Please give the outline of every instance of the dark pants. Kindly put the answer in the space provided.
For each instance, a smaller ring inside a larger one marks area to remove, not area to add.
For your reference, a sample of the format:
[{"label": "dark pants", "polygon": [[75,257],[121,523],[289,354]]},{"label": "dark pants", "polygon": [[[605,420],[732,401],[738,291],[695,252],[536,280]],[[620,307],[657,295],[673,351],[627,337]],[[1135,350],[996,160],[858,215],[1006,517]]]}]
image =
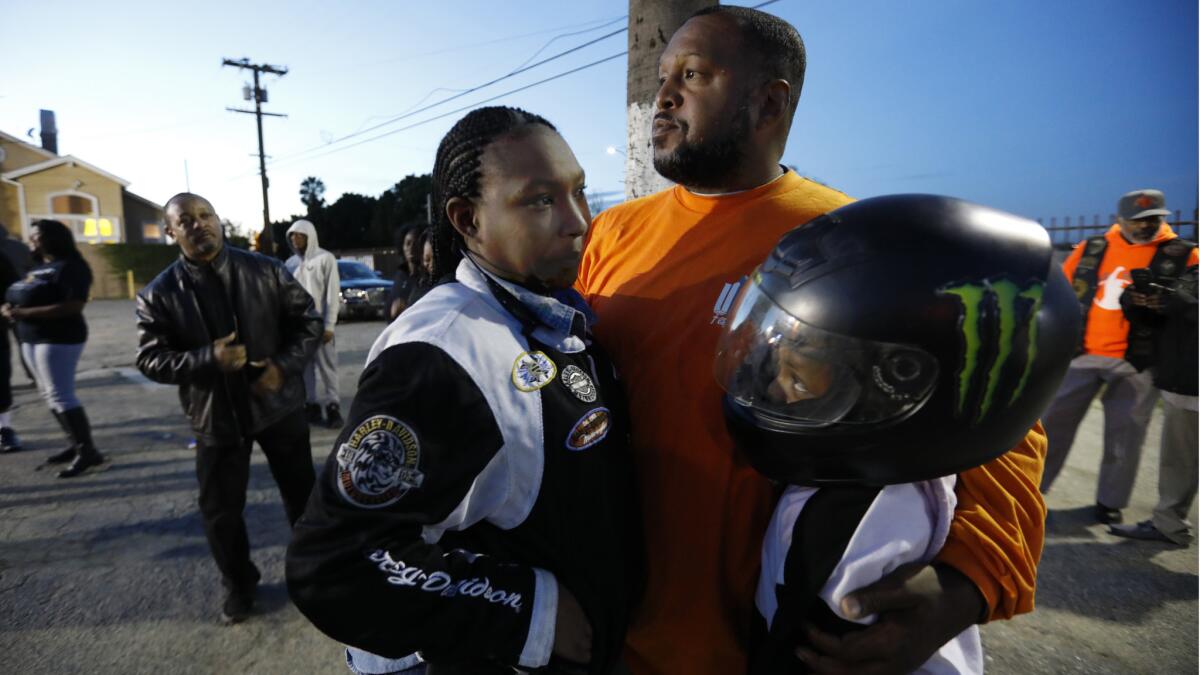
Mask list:
[{"label": "dark pants", "polygon": [[272,474],[278,486],[289,523],[293,525],[303,512],[315,480],[308,425],[302,409],[298,409],[279,422],[239,444],[210,445],[198,439],[196,464],[199,483],[199,505],[205,532],[211,551],[227,587],[250,590],[258,580],[259,573],[250,560],[248,538],[243,514],[248,483],[252,442],[257,441],[265,454]]},{"label": "dark pants", "polygon": [[0,337],[0,413],[8,411],[12,405],[11,380],[12,369],[11,362],[11,350],[8,323],[0,319],[0,329],[3,333]]}]

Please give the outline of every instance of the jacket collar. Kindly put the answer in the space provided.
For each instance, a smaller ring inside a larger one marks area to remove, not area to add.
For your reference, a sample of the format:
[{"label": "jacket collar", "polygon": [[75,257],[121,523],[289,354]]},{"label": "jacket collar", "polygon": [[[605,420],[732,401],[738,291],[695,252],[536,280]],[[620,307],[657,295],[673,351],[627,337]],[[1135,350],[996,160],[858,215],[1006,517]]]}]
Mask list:
[{"label": "jacket collar", "polygon": [[197,263],[189,259],[181,252],[179,258],[181,265],[189,277],[195,281],[200,281],[204,279],[209,268],[213,271],[224,281],[228,281],[229,273],[229,246],[225,243],[215,258],[208,263]]},{"label": "jacket collar", "polygon": [[[465,255],[456,272],[456,279],[472,290],[492,296],[511,314],[531,331],[543,326],[556,338],[555,342],[564,342],[569,348],[563,351],[580,351],[590,340],[590,326],[595,322],[595,316],[579,293],[572,288],[557,290],[550,295],[543,295],[491,274],[475,263]],[[578,349],[574,349],[573,340],[578,341]]]}]

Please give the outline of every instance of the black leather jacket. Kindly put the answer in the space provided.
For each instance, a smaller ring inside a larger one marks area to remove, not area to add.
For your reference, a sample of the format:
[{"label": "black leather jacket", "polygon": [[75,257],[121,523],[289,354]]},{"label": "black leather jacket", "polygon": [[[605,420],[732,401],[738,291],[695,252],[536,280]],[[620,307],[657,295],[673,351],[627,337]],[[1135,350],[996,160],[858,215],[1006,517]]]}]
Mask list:
[{"label": "black leather jacket", "polygon": [[285,379],[279,391],[264,397],[249,395],[249,414],[236,415],[231,406],[230,381],[237,385],[245,370],[225,378],[216,365],[212,343],[217,337],[209,333],[194,291],[199,269],[182,256],[147,285],[137,296],[138,351],[136,361],[139,370],[153,381],[181,385],[180,397],[198,440],[208,443],[236,442],[268,427],[304,404],[305,394],[302,375],[305,364],[313,356],[323,330],[322,318],[316,314],[311,298],[278,260],[226,246],[213,262],[216,271],[236,289],[234,310],[238,334],[237,342],[246,345],[248,362],[270,358],[282,371]]}]

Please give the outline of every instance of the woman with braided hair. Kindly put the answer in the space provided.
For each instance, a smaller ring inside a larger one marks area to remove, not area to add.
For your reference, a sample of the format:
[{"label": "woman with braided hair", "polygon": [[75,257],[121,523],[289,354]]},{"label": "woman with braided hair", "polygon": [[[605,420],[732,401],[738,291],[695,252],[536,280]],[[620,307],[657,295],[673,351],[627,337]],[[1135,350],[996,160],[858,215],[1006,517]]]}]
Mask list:
[{"label": "woman with braided hair", "polygon": [[434,172],[433,276],[441,281],[390,325],[373,345],[345,426],[288,549],[288,588],[297,606],[321,631],[346,644],[350,668],[360,673],[512,673],[514,668],[549,673],[612,673],[618,665],[629,612],[641,583],[640,531],[632,476],[625,402],[610,360],[591,340],[589,310],[572,288],[590,218],[581,168],[564,140],[547,120],[516,108],[492,107],[475,110],[459,121],[440,142]]}]

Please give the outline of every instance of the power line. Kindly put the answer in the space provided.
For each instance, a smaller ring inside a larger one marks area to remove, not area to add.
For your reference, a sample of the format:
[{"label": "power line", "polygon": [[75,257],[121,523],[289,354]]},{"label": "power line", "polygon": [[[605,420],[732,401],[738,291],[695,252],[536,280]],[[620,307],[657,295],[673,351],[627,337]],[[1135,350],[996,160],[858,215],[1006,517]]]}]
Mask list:
[{"label": "power line", "polygon": [[449,111],[360,141],[315,155],[294,160],[290,163],[299,163],[323,157],[411,129],[466,110],[472,109],[482,104],[490,102],[575,73],[615,59],[624,56],[627,52],[621,52],[543,79]]},{"label": "power line", "polygon": [[348,66],[345,67],[365,67],[412,60],[449,53],[463,52],[477,49],[489,45],[502,43],[554,32],[559,30],[580,28],[599,23],[589,30],[594,30],[626,17],[624,15],[616,19],[595,19],[584,22],[559,26],[542,30],[502,37],[480,42],[474,42],[422,53],[413,54]]},{"label": "power line", "polygon": [[282,156],[272,162],[272,164],[285,161],[308,153],[324,149],[331,145],[368,133],[467,95],[543,65],[551,62],[626,31],[628,28],[621,28],[578,45],[553,55],[529,65],[518,68],[506,74],[421,107],[392,117],[382,122],[335,139],[326,143],[293,153]]},{"label": "power line", "polygon": [[[270,164],[288,166],[323,157],[393,135],[481,105],[515,93],[520,92],[626,55],[627,50],[532,83],[406,126],[377,135],[352,144],[336,148],[307,157],[300,156],[372,131],[446,103],[552,61],[613,36],[628,31],[627,27],[609,33],[525,67],[519,68],[505,75],[425,106],[399,115],[371,127],[354,132],[325,144],[287,155],[275,160]],[[757,9],[779,2],[781,0],[767,0],[751,7]]]}]

